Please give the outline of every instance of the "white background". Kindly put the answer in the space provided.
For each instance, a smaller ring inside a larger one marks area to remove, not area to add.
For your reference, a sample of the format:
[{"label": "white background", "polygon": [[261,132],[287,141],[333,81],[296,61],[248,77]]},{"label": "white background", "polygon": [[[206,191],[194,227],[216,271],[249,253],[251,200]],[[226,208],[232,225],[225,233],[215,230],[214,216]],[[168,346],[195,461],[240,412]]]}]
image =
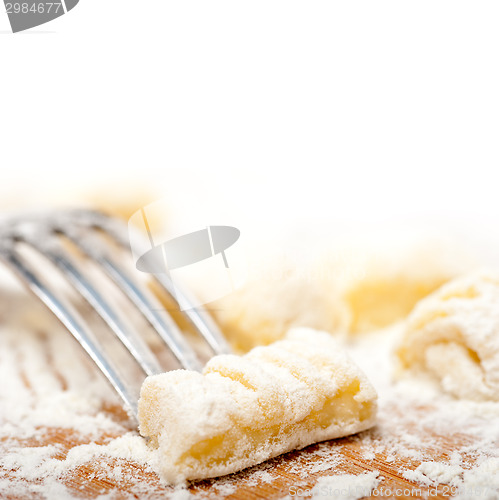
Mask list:
[{"label": "white background", "polygon": [[[275,220],[284,220],[291,213],[311,218],[323,216],[345,220],[398,221],[450,219],[473,228],[480,224],[494,233],[499,209],[497,174],[499,163],[499,6],[498,2],[424,1],[338,2],[257,1],[82,0],[74,10],[59,19],[25,33],[10,34],[6,14],[0,14],[0,194],[4,205],[61,197],[71,198],[76,190],[110,185],[115,192],[150,183],[160,195],[190,196],[205,193],[200,208],[227,195],[231,201],[230,211],[247,212],[259,210]],[[203,173],[185,173],[185,169],[203,169]]]}]

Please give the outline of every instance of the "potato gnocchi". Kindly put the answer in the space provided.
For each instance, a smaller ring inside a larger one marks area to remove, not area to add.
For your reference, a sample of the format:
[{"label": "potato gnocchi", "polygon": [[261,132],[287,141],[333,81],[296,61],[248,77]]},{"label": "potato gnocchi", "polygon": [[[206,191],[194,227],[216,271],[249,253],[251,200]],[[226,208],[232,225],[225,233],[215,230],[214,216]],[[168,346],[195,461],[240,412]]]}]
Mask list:
[{"label": "potato gnocchi", "polygon": [[482,270],[454,280],[446,284],[418,304],[408,318],[402,340],[396,351],[401,370],[426,372],[439,381],[445,391],[459,398],[478,400],[499,400],[499,270]]},{"label": "potato gnocchi", "polygon": [[202,373],[178,370],[146,378],[142,387],[139,408],[140,433],[149,438],[151,445],[159,449],[162,476],[170,483],[220,476],[257,464],[277,455],[321,441],[341,437],[367,429],[375,423],[377,394],[367,378],[347,356],[329,334],[308,329],[294,329],[287,334],[286,338],[271,345],[258,347],[243,356],[227,355],[217,356],[210,360]]}]

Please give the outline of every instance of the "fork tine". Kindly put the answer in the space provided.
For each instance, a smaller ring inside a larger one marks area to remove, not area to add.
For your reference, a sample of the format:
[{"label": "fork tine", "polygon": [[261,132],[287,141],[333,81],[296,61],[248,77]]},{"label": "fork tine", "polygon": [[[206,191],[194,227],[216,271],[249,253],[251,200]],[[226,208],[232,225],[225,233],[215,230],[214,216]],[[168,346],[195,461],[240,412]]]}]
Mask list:
[{"label": "fork tine", "polygon": [[101,353],[101,349],[94,342],[93,337],[79,314],[68,305],[64,303],[38,278],[36,274],[14,248],[2,248],[0,250],[0,257],[18,276],[21,280],[47,307],[61,322],[65,326],[84,349],[101,371],[122,399],[130,415],[138,422],[138,410],[136,397],[128,390],[127,385],[117,369],[109,359]]},{"label": "fork tine", "polygon": [[106,257],[102,257],[100,260],[101,265],[127,295],[136,305],[152,326],[153,326],[184,368],[194,370],[201,371],[202,367],[194,351],[186,340],[181,332],[169,315],[164,311],[164,315],[160,314],[162,308],[158,301],[153,297],[147,297],[147,291],[140,288],[134,282],[115,262]]},{"label": "fork tine", "polygon": [[203,308],[198,308],[194,307],[194,300],[182,289],[173,284],[169,277],[165,274],[155,274],[154,277],[156,281],[162,288],[169,295],[174,299],[184,304],[193,304],[190,308],[183,310],[184,314],[197,331],[207,342],[215,354],[227,354],[231,353],[231,349],[217,326],[207,311]]},{"label": "fork tine", "polygon": [[[167,274],[154,274],[154,278],[161,288],[166,293],[175,301],[187,305],[183,311],[185,315],[195,329],[206,341],[215,354],[227,354],[232,352],[230,347],[220,330],[207,311],[203,308],[197,308],[194,304],[196,303],[190,294],[173,284],[173,283]],[[126,250],[129,250],[129,239],[123,233],[122,229],[113,219],[104,217],[100,212],[75,210],[72,214],[77,217],[82,221],[87,223],[104,231],[120,246]],[[143,240],[138,233],[133,235],[135,240],[139,241]],[[144,241],[144,251],[148,250]]]},{"label": "fork tine", "polygon": [[99,249],[99,244],[92,245],[92,239],[85,234],[85,240],[72,232],[59,227],[58,231],[67,237],[88,256],[98,264],[136,306],[142,314],[153,327],[183,367],[187,369],[200,371],[202,367],[195,352],[186,340],[173,320],[163,309],[156,298],[149,294],[145,288],[137,285],[124,269]]},{"label": "fork tine", "polygon": [[[142,339],[136,332],[125,327],[114,310],[106,300],[95,289],[88,280],[83,277],[72,261],[71,257],[63,249],[59,243],[56,250],[56,241],[51,241],[49,245],[41,243],[40,240],[34,241],[32,238],[23,240],[51,261],[60,270],[87,301],[97,312],[116,335],[122,342],[147,375],[151,375],[159,373],[163,371],[150,349]],[[56,240],[53,236],[52,240]]]}]

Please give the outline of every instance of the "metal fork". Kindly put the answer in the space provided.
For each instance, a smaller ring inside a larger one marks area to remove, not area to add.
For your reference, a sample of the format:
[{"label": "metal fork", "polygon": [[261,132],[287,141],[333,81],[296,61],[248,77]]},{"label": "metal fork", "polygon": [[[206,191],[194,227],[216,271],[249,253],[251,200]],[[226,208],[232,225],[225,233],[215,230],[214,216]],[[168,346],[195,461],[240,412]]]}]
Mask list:
[{"label": "metal fork", "polygon": [[[126,348],[146,376],[164,372],[156,357],[140,334],[128,325],[125,318],[96,288],[82,270],[75,252],[69,251],[64,240],[68,240],[87,257],[97,264],[107,278],[114,282],[130,300],[185,369],[200,370],[201,364],[195,352],[175,322],[154,295],[114,258],[110,254],[111,244],[103,241],[104,236],[126,251],[131,250],[128,229],[122,221],[94,211],[84,210],[69,210],[9,217],[0,222],[0,258],[47,307],[60,321],[81,345],[120,396],[131,418],[138,420],[137,400],[130,383],[123,377],[115,363],[103,350],[84,318],[62,295],[58,287],[47,282],[31,260],[21,249],[25,244],[56,266],[67,281],[92,307]],[[230,353],[230,348],[216,325],[205,309],[193,307],[183,309],[184,316],[207,343],[214,354]],[[185,291],[180,291],[165,272],[152,275],[158,286],[171,297],[174,303],[195,304]],[[144,253],[151,247],[143,239]]]}]

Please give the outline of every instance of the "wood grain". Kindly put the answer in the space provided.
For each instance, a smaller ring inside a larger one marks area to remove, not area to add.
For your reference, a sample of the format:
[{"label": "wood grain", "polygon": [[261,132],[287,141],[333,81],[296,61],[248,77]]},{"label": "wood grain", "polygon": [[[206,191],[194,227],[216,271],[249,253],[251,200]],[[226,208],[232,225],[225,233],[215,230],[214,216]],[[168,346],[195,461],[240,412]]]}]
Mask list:
[{"label": "wood grain", "polygon": [[[452,496],[450,485],[436,485],[429,480],[422,486],[407,479],[407,471],[413,471],[424,461],[436,461],[446,464],[450,463],[454,452],[458,452],[462,468],[471,468],[476,460],[476,451],[481,446],[476,435],[459,425],[449,425],[448,410],[444,421],[439,421],[443,407],[437,407],[439,400],[425,404],[410,402],[409,398],[390,395],[380,390],[380,406],[378,424],[375,428],[354,436],[318,444],[276,458],[254,467],[226,477],[189,484],[188,490],[195,498],[218,499],[278,499],[290,496],[295,492],[309,493],[322,477],[346,473],[359,474],[370,471],[378,471],[380,482],[375,493],[378,498],[431,498],[442,499]],[[137,462],[102,455],[69,468],[58,476],[57,483],[66,486],[73,498],[92,499],[108,493],[112,499],[162,499],[174,496],[176,490],[163,484],[154,472]],[[133,429],[120,406],[103,402],[100,411],[117,423],[118,432],[112,433],[97,430],[97,437],[86,435],[79,429],[44,427],[27,437],[0,437],[0,457],[7,457],[14,446],[30,451],[48,445],[57,445],[55,460],[65,460],[69,452],[84,444],[106,444]],[[50,331],[52,344],[48,345],[48,336],[42,332],[29,336],[20,329],[8,338],[5,331],[0,331],[0,358],[10,357],[14,366],[19,367],[18,373],[9,374],[22,380],[27,393],[37,393],[37,372],[27,373],[23,372],[25,346],[30,345],[33,352],[41,358],[39,370],[51,372],[61,392],[81,390],[80,381],[72,382],[68,374],[55,370],[53,343],[69,337],[65,331],[58,332],[55,327]],[[40,475],[27,478],[17,473],[16,465],[10,466],[0,466],[0,498],[12,500],[51,497]],[[72,371],[79,365],[84,385],[93,372],[91,365],[75,343],[74,352],[69,344],[56,354],[72,360],[67,369]],[[14,404],[0,399],[0,424],[10,424],[1,417],[11,412],[2,412],[4,404]],[[487,425],[487,416],[483,415],[476,425]],[[499,447],[499,441],[490,445]],[[7,489],[6,484],[16,486]]]},{"label": "wood grain", "polygon": [[[285,497],[310,498],[310,491],[321,477],[345,473],[358,474],[369,471],[379,471],[381,481],[375,493],[380,498],[432,498],[441,499],[451,497],[451,488],[445,485],[431,486],[420,486],[404,478],[402,471],[415,469],[422,461],[408,458],[410,450],[402,456],[392,455],[397,446],[386,444],[386,432],[381,421],[378,427],[354,436],[318,444],[278,457],[260,465],[223,478],[208,480],[190,484],[187,490],[196,497],[214,499],[224,497],[230,499],[276,499]],[[140,464],[121,459],[103,457],[68,471],[60,480],[75,498],[95,498],[104,494],[114,494],[113,498],[168,498],[174,494],[174,488],[163,485],[157,476]],[[91,442],[75,430],[48,428],[34,438],[1,443],[2,447],[16,445],[34,447],[57,444],[61,447],[56,457],[62,461],[73,447]],[[432,435],[421,436],[421,443],[414,443],[414,456],[418,456],[423,449],[426,454],[430,453],[436,461],[447,462],[454,449],[468,443],[470,438],[464,435]],[[124,417],[120,407],[108,407],[107,411],[120,421]],[[13,477],[13,471],[0,469],[0,478]],[[107,434],[95,442],[102,444],[117,436]],[[419,430],[409,427],[404,430],[416,436]],[[415,412],[429,412],[430,408],[416,408]],[[16,499],[25,497],[9,495],[0,498]],[[116,467],[120,467],[119,481],[115,478]],[[473,456],[466,458],[468,465],[472,466]],[[42,494],[35,494],[30,498],[43,498]],[[394,437],[404,429],[399,427]]]}]

